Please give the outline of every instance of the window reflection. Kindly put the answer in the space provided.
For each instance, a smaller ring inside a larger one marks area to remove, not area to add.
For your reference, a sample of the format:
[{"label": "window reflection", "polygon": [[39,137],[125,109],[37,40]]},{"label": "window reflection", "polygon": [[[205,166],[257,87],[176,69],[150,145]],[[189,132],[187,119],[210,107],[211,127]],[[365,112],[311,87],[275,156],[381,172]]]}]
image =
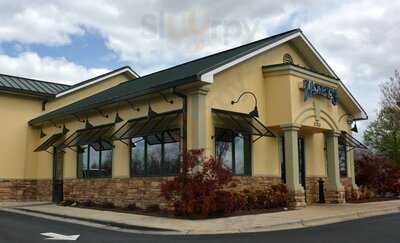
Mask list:
[{"label": "window reflection", "polygon": [[339,140],[339,165],[340,175],[343,176],[347,176],[347,151],[346,144],[341,140]]},{"label": "window reflection", "polygon": [[178,168],[180,160],[180,144],[179,142],[175,142],[173,143],[168,143],[164,145],[164,171],[168,174],[173,175],[177,173]]},{"label": "window reflection", "polygon": [[225,129],[216,128],[215,133],[216,133],[215,138],[216,136],[215,145],[216,159],[221,160],[227,168],[231,169],[233,173],[237,175],[241,175],[250,174],[251,159],[250,156],[250,136],[246,136],[235,132],[231,130]]},{"label": "window reflection", "polygon": [[218,160],[221,160],[227,168],[232,169],[232,143],[230,142],[221,141],[217,141],[216,147],[216,151]]},{"label": "window reflection", "polygon": [[145,173],[145,143],[144,138],[140,137],[138,138],[133,138],[131,142],[131,174],[136,175],[144,175]]},{"label": "window reflection", "polygon": [[148,174],[151,175],[160,175],[161,173],[161,144],[156,144],[152,145],[148,144],[147,147],[147,154]]},{"label": "window reflection", "polygon": [[133,138],[131,140],[131,175],[138,176],[151,176],[172,175],[176,175],[180,160],[180,130],[172,130],[159,133],[151,134],[145,137]]},{"label": "window reflection", "polygon": [[235,174],[244,174],[244,139],[242,135],[239,135],[235,137],[234,146],[235,144]]},{"label": "window reflection", "polygon": [[112,176],[112,150],[103,150],[105,151],[101,151],[101,170],[104,176],[108,177]]},{"label": "window reflection", "polygon": [[[93,145],[84,145],[78,147],[78,177],[81,178],[112,177],[112,149],[104,150],[99,150],[102,146],[97,145]],[[110,145],[109,148],[113,148]],[[97,148],[98,150],[94,149]]]}]

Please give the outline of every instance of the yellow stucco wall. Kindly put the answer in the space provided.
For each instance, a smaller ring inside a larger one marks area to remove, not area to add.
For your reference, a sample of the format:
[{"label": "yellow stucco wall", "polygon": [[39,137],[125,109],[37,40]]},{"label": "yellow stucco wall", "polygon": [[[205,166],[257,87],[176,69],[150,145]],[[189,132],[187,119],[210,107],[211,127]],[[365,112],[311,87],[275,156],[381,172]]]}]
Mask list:
[{"label": "yellow stucco wall", "polygon": [[0,115],[1,113],[0,126],[2,129],[0,139],[0,179],[23,178],[32,178],[36,177],[35,168],[36,165],[26,163],[28,160],[37,156],[33,151],[29,149],[34,142],[35,137],[39,136],[39,132],[33,129],[28,127],[28,121],[41,111],[41,101],[34,98],[1,93],[0,96]]},{"label": "yellow stucco wall", "polygon": [[110,88],[128,80],[133,80],[132,76],[126,73],[122,73],[115,76],[78,90],[67,94],[48,102],[46,105],[46,111],[43,112],[46,113],[64,106],[75,102],[84,98],[95,94]]}]

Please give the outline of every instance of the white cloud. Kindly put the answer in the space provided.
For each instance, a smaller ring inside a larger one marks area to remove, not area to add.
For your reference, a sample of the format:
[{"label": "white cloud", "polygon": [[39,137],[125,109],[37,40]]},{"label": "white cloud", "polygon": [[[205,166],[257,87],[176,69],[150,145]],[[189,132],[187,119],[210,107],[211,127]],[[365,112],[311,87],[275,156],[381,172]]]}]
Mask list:
[{"label": "white cloud", "polygon": [[[399,29],[400,23],[400,18],[397,17],[400,9],[400,2],[396,1],[375,1],[363,0],[361,1],[347,2],[337,7],[330,13],[325,13],[318,16],[315,21],[310,21],[303,24],[302,27],[304,31],[316,45],[323,55],[345,83],[347,84],[352,92],[367,111],[371,120],[375,119],[376,112],[379,108],[379,84],[383,81],[388,79],[393,73],[394,69],[400,68],[400,56],[395,54],[399,51],[400,35]],[[365,129],[368,123],[364,121],[361,125],[361,130]]]},{"label": "white cloud", "polygon": [[87,68],[70,62],[63,58],[41,57],[37,54],[32,52],[25,52],[16,57],[11,57],[0,53],[0,73],[10,74],[25,77],[49,81],[71,84],[102,74],[109,71],[105,69]]},{"label": "white cloud", "polygon": [[84,33],[83,29],[80,25],[77,19],[72,18],[70,14],[66,14],[60,8],[55,5],[51,4],[32,1],[22,1],[19,4],[17,0],[16,2],[0,3],[0,40],[5,41],[18,41],[24,43],[35,43],[53,45],[60,45],[70,43],[70,35],[80,35]]}]

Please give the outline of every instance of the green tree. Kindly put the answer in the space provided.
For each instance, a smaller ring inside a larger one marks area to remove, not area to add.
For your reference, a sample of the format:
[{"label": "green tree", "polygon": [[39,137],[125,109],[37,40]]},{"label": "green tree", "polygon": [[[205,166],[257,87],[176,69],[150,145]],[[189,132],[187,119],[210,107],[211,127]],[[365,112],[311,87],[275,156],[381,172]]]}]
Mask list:
[{"label": "green tree", "polygon": [[386,156],[400,166],[400,74],[396,69],[394,77],[392,77],[387,81],[382,84],[381,89],[382,96],[381,101],[381,108],[378,112],[377,119],[369,124],[364,134],[364,139],[367,145],[369,146],[373,153]]}]

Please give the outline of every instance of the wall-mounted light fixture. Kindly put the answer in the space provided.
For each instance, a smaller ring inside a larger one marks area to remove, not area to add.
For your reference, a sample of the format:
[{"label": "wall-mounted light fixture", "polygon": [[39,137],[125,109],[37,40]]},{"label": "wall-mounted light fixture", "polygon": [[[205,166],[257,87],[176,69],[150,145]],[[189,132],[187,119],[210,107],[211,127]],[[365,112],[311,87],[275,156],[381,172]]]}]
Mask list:
[{"label": "wall-mounted light fixture", "polygon": [[245,95],[250,95],[254,98],[255,102],[255,104],[254,109],[250,112],[249,113],[250,116],[255,117],[259,117],[258,108],[258,103],[256,95],[252,92],[248,91],[244,91],[244,92],[240,94],[238,98],[236,100],[232,100],[231,103],[233,105],[239,102],[241,98]]}]

